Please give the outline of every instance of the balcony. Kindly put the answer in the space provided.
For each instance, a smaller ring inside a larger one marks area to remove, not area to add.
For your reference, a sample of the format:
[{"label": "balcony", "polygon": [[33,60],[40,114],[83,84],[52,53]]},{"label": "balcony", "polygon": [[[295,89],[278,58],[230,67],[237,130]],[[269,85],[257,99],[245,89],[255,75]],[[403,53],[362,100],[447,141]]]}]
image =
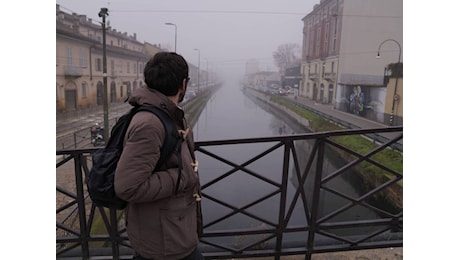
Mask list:
[{"label": "balcony", "polygon": [[315,81],[319,78],[319,74],[317,73],[309,73],[309,79],[313,81]]},{"label": "balcony", "polygon": [[[312,254],[342,251],[379,248],[399,247],[403,246],[402,166],[399,170],[380,161],[379,156],[386,157],[388,152],[394,152],[393,146],[402,141],[402,127],[386,127],[388,128],[343,130],[287,136],[197,142],[195,147],[198,160],[207,159],[225,166],[215,168],[211,166],[200,168],[203,202],[215,204],[222,209],[219,217],[209,217],[216,213],[203,204],[204,233],[200,240],[200,246],[206,259],[215,259],[270,256],[276,259],[289,255],[305,255],[305,259],[311,259]],[[123,212],[103,209],[93,205],[86,191],[85,179],[91,166],[91,155],[97,148],[56,151],[56,155],[61,158],[56,165],[56,233],[56,259],[86,259],[93,258],[128,259],[133,252],[120,218]],[[244,202],[230,201],[228,197],[215,194],[220,185],[233,192],[245,184],[228,181],[236,175],[248,176],[257,185],[249,185],[252,190],[268,186],[268,192],[254,196],[244,193]],[[340,186],[336,188],[333,183],[345,176],[371,179],[357,194],[351,195]],[[341,143],[341,138],[362,138],[368,140],[369,146],[365,151],[357,151],[356,146],[348,147]],[[261,225],[240,226],[221,225],[236,215],[242,216]],[[375,217],[356,216],[352,214],[353,219],[343,220],[338,216],[347,215],[356,207],[377,212]],[[332,150],[346,160],[336,168],[326,164],[325,154]],[[255,150],[253,157],[235,159],[224,152],[228,147],[236,151]],[[343,201],[324,212],[323,200],[327,196],[334,196]],[[263,166],[267,161],[268,155],[276,158],[276,169],[269,169]],[[396,138],[376,140],[375,135],[391,132],[397,133]],[[382,198],[388,203],[396,205],[390,209],[374,202]],[[259,206],[269,204],[270,213],[260,214]],[[301,147],[305,141],[312,145],[307,152]],[[267,175],[267,171],[275,171],[276,179]],[[301,218],[301,222],[293,222],[294,216]],[[357,168],[361,173],[354,176]]]},{"label": "balcony", "polygon": [[74,66],[68,66],[64,67],[64,76],[67,77],[79,77],[83,76],[83,68]]},{"label": "balcony", "polygon": [[331,82],[336,80],[336,73],[334,72],[330,72],[328,73],[324,73],[324,79],[328,81],[332,81]]}]

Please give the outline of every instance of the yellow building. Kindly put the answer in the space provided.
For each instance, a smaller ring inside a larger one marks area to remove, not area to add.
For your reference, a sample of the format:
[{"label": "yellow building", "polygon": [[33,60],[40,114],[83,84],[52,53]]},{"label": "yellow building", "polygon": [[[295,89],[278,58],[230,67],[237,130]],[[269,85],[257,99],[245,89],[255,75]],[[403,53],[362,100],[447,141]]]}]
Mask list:
[{"label": "yellow building", "polygon": [[[64,13],[56,4],[56,112],[60,113],[77,111],[96,108],[103,105],[103,55],[102,36],[103,31],[99,21],[93,21],[84,15]],[[143,68],[150,55],[162,50],[155,45],[139,42],[136,38],[136,34],[130,35],[115,30],[107,26],[106,31],[107,86],[109,103],[123,102],[134,89],[143,84]],[[147,44],[149,52],[145,51]]]},{"label": "yellow building", "polygon": [[385,103],[385,114],[390,115],[389,122],[390,125],[403,125],[403,77],[398,78],[394,77],[389,79],[389,81],[387,85]]}]

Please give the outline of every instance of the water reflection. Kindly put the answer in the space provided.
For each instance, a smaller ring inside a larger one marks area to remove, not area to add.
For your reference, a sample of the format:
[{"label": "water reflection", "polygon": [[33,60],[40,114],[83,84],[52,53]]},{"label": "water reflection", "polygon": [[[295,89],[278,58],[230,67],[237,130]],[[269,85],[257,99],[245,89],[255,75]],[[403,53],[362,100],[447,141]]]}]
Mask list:
[{"label": "water reflection", "polygon": [[197,122],[194,127],[195,139],[198,141],[210,140],[233,139],[259,137],[278,135],[280,127],[284,126],[285,132],[290,133],[291,129],[278,118],[268,113],[267,113],[241,92],[241,86],[236,82],[226,82],[214,95],[204,109]]}]

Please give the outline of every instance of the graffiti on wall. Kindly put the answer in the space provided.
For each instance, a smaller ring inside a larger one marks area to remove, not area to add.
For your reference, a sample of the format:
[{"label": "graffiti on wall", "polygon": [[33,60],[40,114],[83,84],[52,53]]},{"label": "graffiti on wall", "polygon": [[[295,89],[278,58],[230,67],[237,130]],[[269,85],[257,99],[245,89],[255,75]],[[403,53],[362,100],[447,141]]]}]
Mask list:
[{"label": "graffiti on wall", "polygon": [[362,91],[360,86],[354,86],[353,89],[352,93],[351,93],[349,98],[350,106],[349,108],[351,113],[358,115],[359,115],[363,112],[364,104],[364,92]]}]

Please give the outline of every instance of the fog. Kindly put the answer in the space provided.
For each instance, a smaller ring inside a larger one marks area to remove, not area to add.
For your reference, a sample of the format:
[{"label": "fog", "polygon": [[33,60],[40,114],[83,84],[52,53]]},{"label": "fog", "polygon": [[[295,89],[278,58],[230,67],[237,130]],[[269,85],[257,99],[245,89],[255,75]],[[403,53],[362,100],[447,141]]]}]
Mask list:
[{"label": "fog", "polygon": [[[277,71],[273,58],[273,52],[277,50],[278,46],[287,43],[294,43],[301,46],[303,25],[302,18],[308,14],[320,0],[237,0],[227,1],[205,0],[183,0],[161,1],[156,0],[114,1],[82,0],[56,0],[62,10],[68,13],[75,13],[86,16],[96,22],[102,22],[102,18],[98,17],[99,10],[104,7],[108,8],[107,24],[118,31],[125,32],[129,35],[135,34],[138,40],[160,45],[164,48],[174,51],[176,43],[177,52],[181,54],[191,63],[197,65],[199,54],[201,58],[200,66],[205,69],[216,72],[222,77],[243,75],[246,61],[253,59],[257,59],[261,70]],[[177,28],[177,43],[175,39],[175,28]],[[165,25],[171,23],[177,26]]]}]

